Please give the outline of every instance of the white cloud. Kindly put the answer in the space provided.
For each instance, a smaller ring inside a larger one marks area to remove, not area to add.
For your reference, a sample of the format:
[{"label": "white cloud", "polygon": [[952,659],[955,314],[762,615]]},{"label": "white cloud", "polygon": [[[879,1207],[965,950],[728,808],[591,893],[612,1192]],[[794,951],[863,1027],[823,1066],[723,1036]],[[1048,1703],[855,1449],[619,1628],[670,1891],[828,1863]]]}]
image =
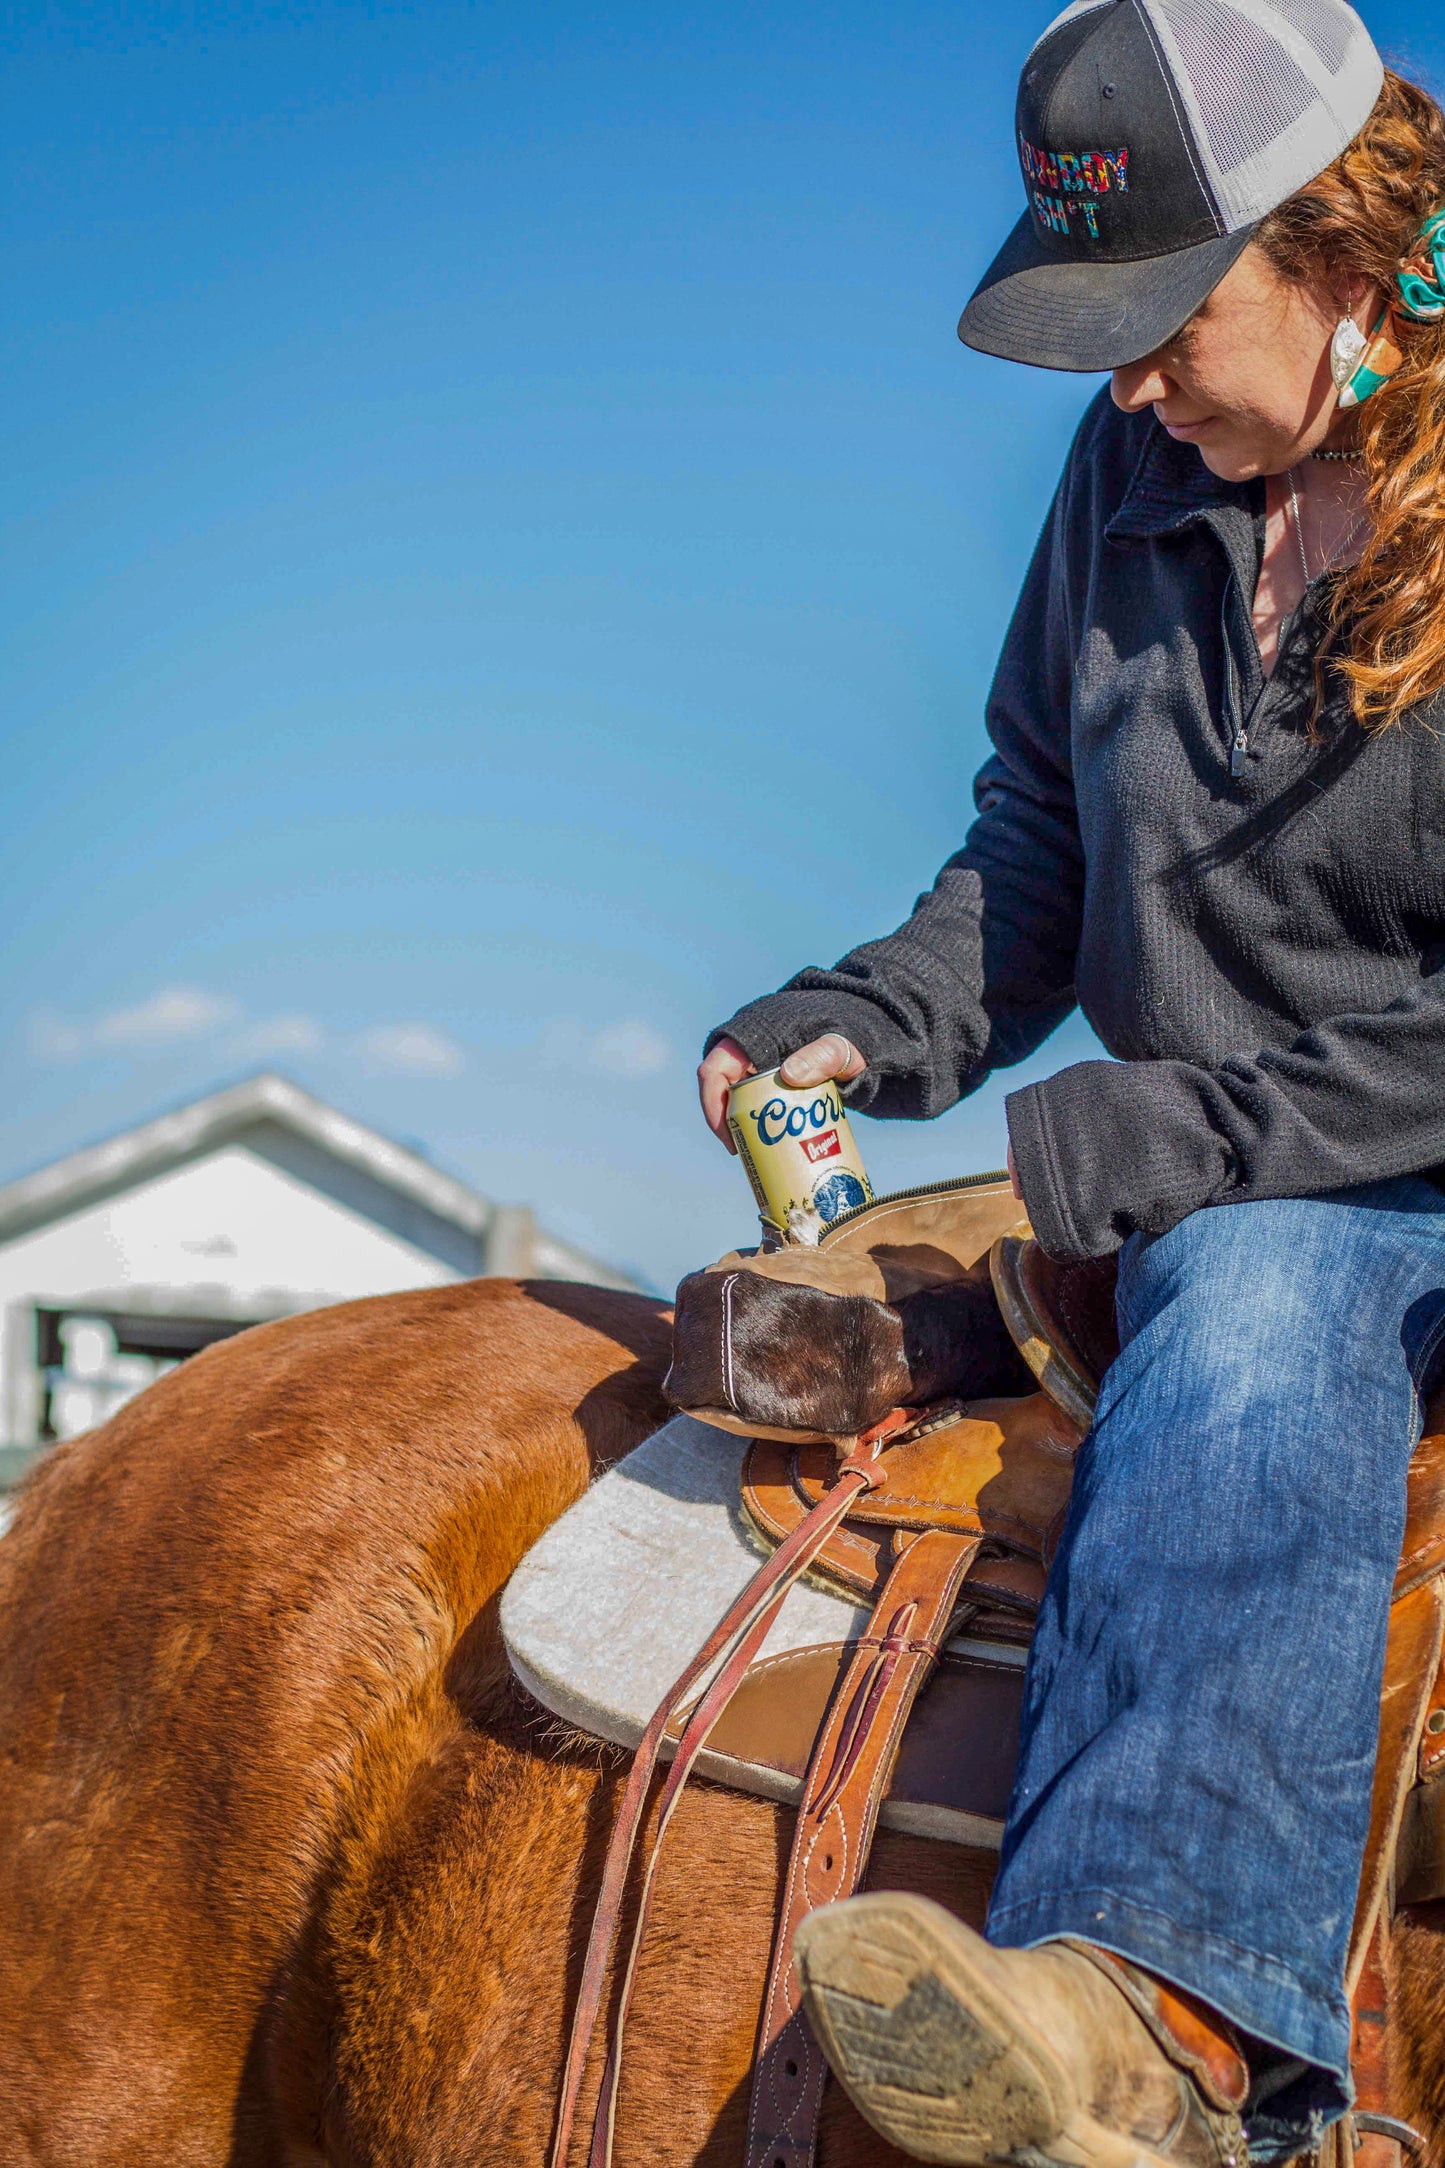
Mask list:
[{"label": "white cloud", "polygon": [[92,1053],[117,1049],[146,1049],[204,1036],[238,1019],[240,1006],[229,997],[215,996],[193,986],[162,989],[140,1003],[113,1009],[79,1022],[45,1011],[30,1019],[29,1046],[32,1057],[45,1062],[77,1060]]},{"label": "white cloud", "polygon": [[238,1004],[230,998],[214,996],[196,988],[179,987],[161,990],[140,1004],[107,1012],[94,1020],[89,1032],[94,1044],[100,1047],[149,1045],[202,1035],[235,1021],[240,1012]]},{"label": "white cloud", "polygon": [[596,1030],[588,1030],[576,1017],[552,1018],[539,1034],[536,1048],[543,1067],[550,1069],[589,1069],[618,1077],[634,1079],[653,1074],[670,1064],[674,1053],[669,1041],[653,1026],[641,1018],[626,1018]]},{"label": "white cloud", "polygon": [[241,1033],[235,1043],[235,1050],[240,1054],[260,1056],[319,1052],[326,1036],[317,1020],[303,1013],[286,1013],[258,1021]]},{"label": "white cloud", "polygon": [[362,1054],[377,1066],[409,1074],[447,1078],[459,1075],[465,1066],[465,1056],[461,1048],[445,1033],[432,1025],[420,1022],[376,1025],[362,1034],[357,1044]]},{"label": "white cloud", "polygon": [[[226,1043],[231,1055],[267,1057],[319,1053],[329,1037],[320,1020],[304,1012],[280,1012],[245,1023],[239,1002],[192,986],[165,987],[142,1001],[77,1020],[54,1011],[36,1012],[28,1022],[28,1052],[34,1061],[51,1065],[119,1051],[149,1051],[198,1040],[235,1026]],[[464,1050],[438,1026],[414,1020],[373,1025],[350,1042],[350,1052],[378,1068],[420,1077],[453,1078],[467,1066]],[[604,1067],[636,1061],[636,1050],[621,1042],[604,1055]],[[634,1068],[622,1068],[619,1073],[641,1073]]]},{"label": "white cloud", "polygon": [[62,1062],[79,1058],[88,1050],[89,1040],[84,1030],[52,1012],[36,1012],[30,1019],[27,1037],[28,1050],[32,1059],[42,1062]]},{"label": "white cloud", "polygon": [[634,1078],[655,1074],[672,1060],[672,1050],[667,1040],[648,1023],[639,1019],[625,1019],[605,1027],[590,1037],[586,1044],[585,1057],[591,1067],[621,1077]]}]

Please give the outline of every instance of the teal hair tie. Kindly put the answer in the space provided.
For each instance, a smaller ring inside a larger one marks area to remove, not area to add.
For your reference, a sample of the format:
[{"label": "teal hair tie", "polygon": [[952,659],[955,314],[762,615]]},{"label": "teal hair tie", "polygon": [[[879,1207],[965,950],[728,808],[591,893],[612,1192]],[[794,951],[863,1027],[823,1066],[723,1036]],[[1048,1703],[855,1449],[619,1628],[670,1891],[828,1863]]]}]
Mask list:
[{"label": "teal hair tie", "polygon": [[1338,408],[1346,411],[1359,406],[1400,370],[1405,359],[1401,327],[1404,319],[1427,323],[1445,318],[1445,211],[1444,207],[1424,222],[1407,255],[1400,259],[1396,275],[1398,297],[1387,302],[1370,334],[1362,339],[1351,318],[1342,319],[1331,345],[1331,364],[1338,390]]},{"label": "teal hair tie", "polygon": [[1445,208],[1426,221],[1407,256],[1403,258],[1397,276],[1401,308],[1406,315],[1417,321],[1433,321],[1445,316]]}]

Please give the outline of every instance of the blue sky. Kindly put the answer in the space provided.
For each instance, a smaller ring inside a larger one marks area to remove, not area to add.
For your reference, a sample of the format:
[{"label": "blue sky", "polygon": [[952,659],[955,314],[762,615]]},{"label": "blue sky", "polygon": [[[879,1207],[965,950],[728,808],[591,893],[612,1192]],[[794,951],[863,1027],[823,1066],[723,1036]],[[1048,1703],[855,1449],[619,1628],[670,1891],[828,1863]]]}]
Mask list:
[{"label": "blue sky", "polygon": [[[5,291],[1,901],[10,929],[0,1021],[0,1179],[257,1066],[271,1066],[663,1285],[750,1233],[746,1186],[696,1118],[690,1074],[704,1031],[742,1000],[896,922],[965,831],[990,666],[1088,381],[990,363],[957,345],[956,313],[1019,208],[1009,122],[1021,53],[1049,13],[957,6],[322,5],[21,5],[0,39],[0,243]],[[935,1125],[860,1124],[864,1154],[880,1187],[999,1164],[1004,1090],[1094,1050],[1080,1022]],[[1386,53],[1429,78],[1443,59],[1423,5],[1369,13]]]}]

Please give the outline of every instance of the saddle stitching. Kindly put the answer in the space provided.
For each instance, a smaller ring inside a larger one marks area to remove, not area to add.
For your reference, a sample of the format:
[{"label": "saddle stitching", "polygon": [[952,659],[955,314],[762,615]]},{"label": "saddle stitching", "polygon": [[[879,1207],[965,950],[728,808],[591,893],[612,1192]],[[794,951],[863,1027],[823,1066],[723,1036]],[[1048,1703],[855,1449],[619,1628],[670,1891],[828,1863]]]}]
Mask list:
[{"label": "saddle stitching", "polygon": [[735,1388],[732,1329],[732,1297],[738,1274],[734,1271],[726,1276],[722,1292],[721,1315],[721,1366],[727,1403],[734,1414],[738,1413]]},{"label": "saddle stitching", "polygon": [[[870,1249],[877,1246],[872,1238],[876,1230],[889,1219],[898,1215],[916,1216],[919,1205],[919,1198],[905,1196],[894,1200],[882,1202],[870,1208],[869,1219]],[[842,1243],[836,1245],[841,1254],[849,1254]],[[828,1247],[826,1235],[822,1247]]]},{"label": "saddle stitching", "polygon": [[916,1599],[898,1608],[884,1636],[864,1637],[858,1646],[873,1649],[873,1660],[869,1670],[859,1682],[835,1744],[833,1763],[822,1785],[814,1812],[825,1819],[856,1763],[880,1704],[880,1698],[910,1646],[899,1630],[898,1621],[906,1616],[910,1625],[920,1606]]}]

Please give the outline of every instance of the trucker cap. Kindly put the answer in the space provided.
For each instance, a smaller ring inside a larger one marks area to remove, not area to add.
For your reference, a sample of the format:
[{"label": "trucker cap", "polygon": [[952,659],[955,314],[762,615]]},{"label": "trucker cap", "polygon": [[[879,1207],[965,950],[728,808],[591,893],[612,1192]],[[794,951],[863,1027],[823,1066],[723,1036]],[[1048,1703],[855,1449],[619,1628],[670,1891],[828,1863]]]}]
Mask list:
[{"label": "trucker cap", "polygon": [[1361,129],[1383,86],[1383,62],[1357,13],[1342,0],[1075,0],[1044,31],[1024,63],[1016,109],[1016,141],[1028,207],[964,310],[958,336],[979,351],[1055,369],[1103,371],[1138,359],[1175,335],[1239,256],[1264,216],[1328,166]]}]

